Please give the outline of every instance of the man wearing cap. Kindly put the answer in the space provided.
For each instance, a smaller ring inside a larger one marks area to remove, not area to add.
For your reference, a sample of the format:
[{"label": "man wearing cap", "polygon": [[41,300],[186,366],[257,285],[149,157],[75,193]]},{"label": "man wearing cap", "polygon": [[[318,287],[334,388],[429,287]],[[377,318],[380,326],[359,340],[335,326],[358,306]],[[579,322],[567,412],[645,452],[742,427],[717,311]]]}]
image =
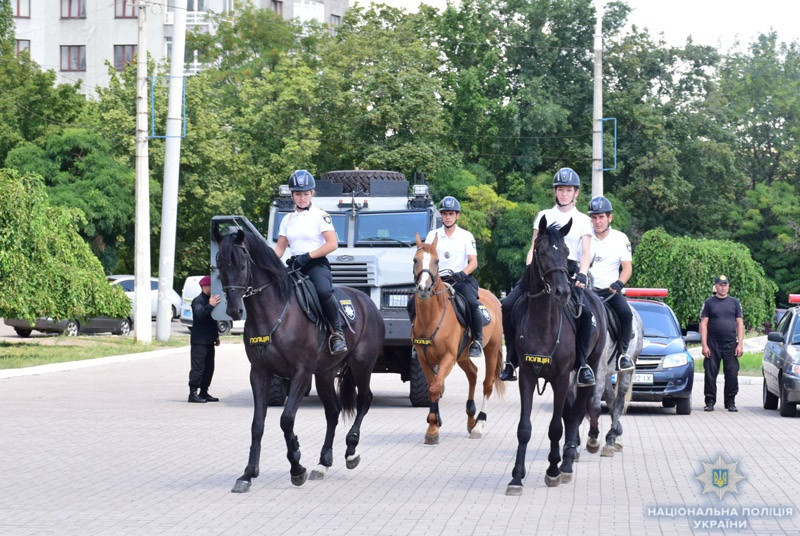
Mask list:
[{"label": "man wearing cap", "polygon": [[220,400],[207,392],[213,376],[215,363],[215,346],[220,344],[217,328],[217,324],[211,315],[213,309],[221,300],[219,295],[211,296],[211,281],[210,276],[204,276],[199,283],[202,291],[192,302],[193,323],[191,329],[190,343],[191,347],[190,351],[191,367],[189,377],[189,386],[190,390],[188,402],[195,403],[215,402]]},{"label": "man wearing cap", "polygon": [[726,275],[721,275],[716,278],[714,288],[715,294],[704,302],[700,312],[700,330],[704,360],[705,380],[705,411],[713,411],[716,400],[716,381],[721,361],[724,369],[724,406],[731,412],[736,412],[735,397],[738,392],[738,382],[739,358],[743,352],[743,344],[744,328],[742,307],[738,299],[729,296],[729,281]]}]

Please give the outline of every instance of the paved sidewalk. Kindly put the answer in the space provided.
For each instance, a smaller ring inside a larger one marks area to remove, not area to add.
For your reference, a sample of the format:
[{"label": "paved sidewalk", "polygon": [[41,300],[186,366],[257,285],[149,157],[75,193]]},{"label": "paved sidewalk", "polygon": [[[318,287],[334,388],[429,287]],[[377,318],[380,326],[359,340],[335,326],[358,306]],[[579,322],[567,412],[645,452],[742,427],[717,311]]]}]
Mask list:
[{"label": "paved sidewalk", "polygon": [[[464,412],[466,381],[459,369],[450,376],[441,408],[444,424],[440,446],[422,445],[427,410],[408,406],[407,387],[396,375],[373,375],[374,404],[362,427],[361,464],[351,472],[344,468],[344,429],[340,425],[334,449],[334,465],[324,481],[310,481],[301,487],[291,486],[279,422],[280,407],[268,410],[259,477],[248,494],[230,494],[231,487],[244,468],[249,447],[252,406],[246,358],[241,344],[226,344],[219,349],[212,393],[221,398],[219,404],[186,404],[189,349],[181,348],[59,371],[0,378],[0,534],[7,535],[362,535],[610,534],[619,535],[747,534],[799,535],[800,527],[795,501],[800,484],[793,457],[800,434],[800,418],[788,419],[761,408],[761,385],[743,385],[737,401],[740,413],[702,413],[702,388],[693,392],[694,414],[682,417],[655,404],[634,403],[623,420],[625,449],[610,459],[583,452],[572,483],[549,489],[544,484],[548,443],[546,432],[551,406],[550,390],[534,401],[533,434],[528,450],[528,473],[522,497],[505,496],[516,447],[519,398],[516,384],[488,407],[488,434],[481,440],[467,439]],[[303,449],[303,462],[309,470],[317,460],[325,425],[320,401],[313,390],[299,410],[296,429]],[[712,464],[720,455],[731,476],[743,475],[737,493],[704,493],[698,478],[710,475],[703,464]],[[721,524],[738,524],[739,529],[711,530]],[[602,435],[608,428],[609,418],[601,417]],[[748,518],[731,517],[747,509]]]}]

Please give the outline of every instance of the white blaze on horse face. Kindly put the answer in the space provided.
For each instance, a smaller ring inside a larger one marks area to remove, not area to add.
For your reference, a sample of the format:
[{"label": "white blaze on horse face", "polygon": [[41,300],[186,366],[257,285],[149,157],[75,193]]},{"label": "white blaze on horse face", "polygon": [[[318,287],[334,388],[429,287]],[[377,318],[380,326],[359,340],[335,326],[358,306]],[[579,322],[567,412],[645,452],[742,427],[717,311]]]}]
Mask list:
[{"label": "white blaze on horse face", "polygon": [[[420,278],[418,282],[418,286],[421,290],[428,286],[428,281],[430,278],[430,273],[431,261],[432,257],[430,253],[426,252],[423,252],[421,262],[422,266],[422,270]],[[430,284],[432,286],[433,282],[432,280]]]}]

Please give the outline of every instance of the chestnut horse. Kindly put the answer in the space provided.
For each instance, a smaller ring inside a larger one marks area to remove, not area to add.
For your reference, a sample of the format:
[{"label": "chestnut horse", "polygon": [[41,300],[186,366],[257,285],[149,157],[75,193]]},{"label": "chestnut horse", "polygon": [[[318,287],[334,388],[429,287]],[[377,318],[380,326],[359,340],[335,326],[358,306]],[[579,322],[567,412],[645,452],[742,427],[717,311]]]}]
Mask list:
[{"label": "chestnut horse", "polygon": [[427,379],[429,402],[428,426],[425,436],[425,444],[437,444],[439,440],[439,430],[442,425],[438,402],[444,391],[444,382],[456,363],[465,371],[469,384],[469,393],[466,405],[467,429],[471,438],[481,438],[485,428],[488,400],[496,387],[501,396],[504,391],[504,383],[498,379],[504,362],[501,353],[502,337],[501,305],[499,301],[489,290],[479,289],[479,300],[489,311],[491,320],[483,329],[485,368],[481,411],[476,415],[476,406],[474,400],[478,368],[468,356],[469,341],[463,341],[466,329],[458,320],[455,309],[455,299],[453,287],[444,281],[439,273],[439,260],[436,248],[438,237],[430,244],[423,243],[418,233],[416,239],[417,251],[413,260],[416,317],[412,325],[412,339],[420,365]]}]

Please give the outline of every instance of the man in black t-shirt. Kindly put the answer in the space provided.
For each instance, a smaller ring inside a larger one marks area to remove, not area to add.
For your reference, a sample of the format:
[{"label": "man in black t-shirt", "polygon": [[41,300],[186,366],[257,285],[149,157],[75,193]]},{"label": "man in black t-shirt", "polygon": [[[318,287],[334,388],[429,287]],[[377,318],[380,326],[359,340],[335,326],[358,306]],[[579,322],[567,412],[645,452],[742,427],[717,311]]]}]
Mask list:
[{"label": "man in black t-shirt", "polygon": [[716,278],[714,287],[715,295],[705,300],[700,311],[700,330],[704,360],[705,380],[705,411],[713,411],[717,392],[716,381],[721,361],[724,369],[724,403],[729,412],[736,412],[735,397],[738,392],[738,382],[739,358],[743,352],[743,341],[744,329],[742,308],[739,300],[728,295],[729,289],[729,280],[724,274]]}]

